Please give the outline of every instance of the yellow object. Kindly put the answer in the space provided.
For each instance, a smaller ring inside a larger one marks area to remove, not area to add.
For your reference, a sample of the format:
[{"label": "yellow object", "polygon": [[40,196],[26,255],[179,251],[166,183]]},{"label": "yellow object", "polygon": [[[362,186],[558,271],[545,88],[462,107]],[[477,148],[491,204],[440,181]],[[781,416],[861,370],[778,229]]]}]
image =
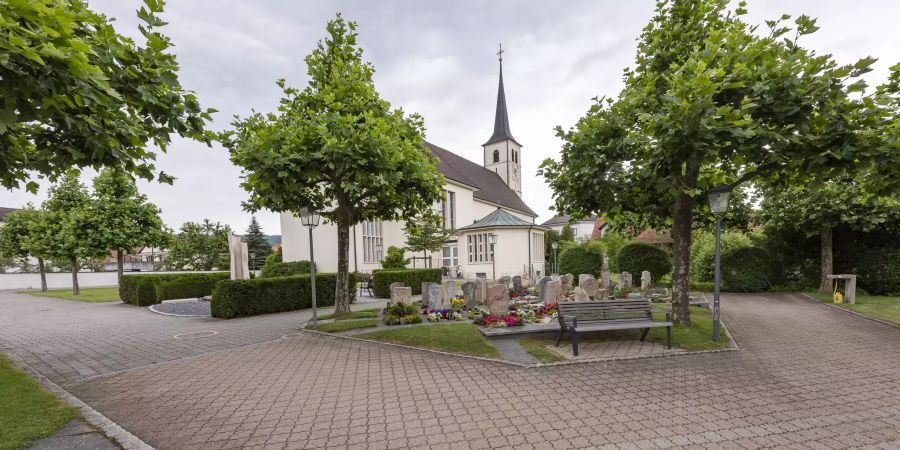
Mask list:
[{"label": "yellow object", "polygon": [[839,281],[835,279],[834,284],[834,288],[833,297],[834,303],[838,304],[843,303],[843,296],[842,292],[839,291],[838,287]]}]

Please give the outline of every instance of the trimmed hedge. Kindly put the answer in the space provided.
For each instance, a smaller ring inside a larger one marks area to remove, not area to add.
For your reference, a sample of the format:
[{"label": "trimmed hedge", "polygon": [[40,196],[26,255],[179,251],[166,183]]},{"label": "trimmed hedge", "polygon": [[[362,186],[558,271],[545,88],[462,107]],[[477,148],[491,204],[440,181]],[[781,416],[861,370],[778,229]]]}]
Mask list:
[{"label": "trimmed hedge", "polygon": [[858,275],[859,287],[874,295],[900,295],[900,248],[874,248],[865,252],[859,260]]},{"label": "trimmed hedge", "polygon": [[[311,295],[310,276],[307,274],[273,278],[261,278],[250,280],[225,280],[219,282],[213,295],[211,305],[211,313],[213,317],[228,319],[232,318],[297,310],[311,307]],[[334,296],[337,278],[336,273],[316,273],[316,290],[317,306],[327,306],[334,305]],[[349,274],[351,303],[356,297],[355,278],[352,273]]]},{"label": "trimmed hedge", "polygon": [[262,267],[260,275],[261,278],[270,278],[291,276],[310,273],[311,262],[303,260],[305,261],[279,262],[268,262]]},{"label": "trimmed hedge", "polygon": [[192,273],[133,275],[122,275],[119,284],[119,294],[123,302],[140,306],[147,306],[159,303],[164,300],[187,298],[197,298],[212,294],[218,281],[227,280],[231,275],[227,272],[215,272],[213,273]]},{"label": "trimmed hedge", "polygon": [[672,268],[671,256],[666,250],[658,246],[641,242],[633,242],[624,246],[620,251],[618,257],[618,270],[630,272],[635,280],[639,280],[643,271],[649,271],[654,282],[658,283],[663,276],[671,272]]},{"label": "trimmed hedge", "polygon": [[584,245],[578,245],[564,250],[559,256],[558,266],[560,274],[572,273],[575,277],[574,282],[577,286],[579,274],[591,274],[598,278],[600,278],[603,261],[603,253]]},{"label": "trimmed hedge", "polygon": [[373,271],[373,292],[376,297],[381,298],[390,298],[390,284],[397,282],[402,282],[407,286],[412,288],[412,295],[421,294],[421,284],[424,282],[435,282],[440,283],[442,280],[442,271],[439,267],[434,269],[377,270]]},{"label": "trimmed hedge", "polygon": [[752,246],[745,246],[732,249],[722,254],[721,261],[722,284],[725,290],[731,292],[761,292],[769,289],[772,285],[773,273],[771,269],[771,260],[768,253],[763,248]]}]

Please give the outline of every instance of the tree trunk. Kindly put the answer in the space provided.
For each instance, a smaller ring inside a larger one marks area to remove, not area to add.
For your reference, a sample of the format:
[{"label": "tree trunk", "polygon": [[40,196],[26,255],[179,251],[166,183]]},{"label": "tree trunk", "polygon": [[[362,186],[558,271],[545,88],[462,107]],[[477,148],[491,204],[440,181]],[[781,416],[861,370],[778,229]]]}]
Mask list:
[{"label": "tree trunk", "polygon": [[124,270],[124,263],[123,258],[124,254],[123,250],[119,249],[116,251],[117,257],[117,280],[121,280]]},{"label": "tree trunk", "polygon": [[344,218],[338,218],[337,222],[338,232],[338,259],[335,292],[335,313],[350,312],[349,279],[349,221]]},{"label": "tree trunk", "polygon": [[38,257],[38,265],[40,274],[41,284],[41,290],[45,292],[48,290],[46,276],[46,267],[43,259]]},{"label": "tree trunk", "polygon": [[74,295],[80,295],[80,289],[78,284],[78,280],[77,276],[79,267],[78,266],[77,258],[72,258],[72,287]]},{"label": "tree trunk", "polygon": [[833,231],[831,227],[823,226],[820,233],[821,241],[821,274],[819,292],[828,294],[832,293],[833,285],[833,280],[828,278],[828,275],[833,275]]},{"label": "tree trunk", "polygon": [[690,288],[689,278],[693,199],[689,195],[682,193],[677,196],[674,203],[674,209],[672,230],[673,250],[672,298],[674,315],[673,320],[683,325],[690,326],[689,292]]}]

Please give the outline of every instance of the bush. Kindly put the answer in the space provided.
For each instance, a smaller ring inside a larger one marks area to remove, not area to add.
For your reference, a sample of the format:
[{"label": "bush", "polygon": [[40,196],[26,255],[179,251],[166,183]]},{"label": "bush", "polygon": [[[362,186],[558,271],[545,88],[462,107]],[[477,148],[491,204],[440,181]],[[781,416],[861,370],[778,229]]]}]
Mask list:
[{"label": "bush", "polygon": [[212,273],[189,273],[138,275],[122,275],[119,284],[119,294],[123,302],[140,306],[147,306],[159,303],[164,300],[187,298],[197,298],[212,294],[218,282],[229,278],[230,274],[226,272],[216,272]]},{"label": "bush", "polygon": [[[702,232],[697,234],[693,240],[690,253],[691,263],[690,270],[691,280],[699,282],[712,282],[714,275],[715,237],[715,232]],[[723,254],[733,249],[752,246],[753,243],[748,235],[738,232],[728,231],[721,234],[721,253]]]},{"label": "bush", "polygon": [[580,274],[591,274],[599,278],[603,262],[603,257],[602,246],[590,243],[581,244],[570,247],[563,251],[559,256],[558,266],[561,274],[572,273],[575,277],[574,281],[576,285]]},{"label": "bush", "polygon": [[640,278],[642,271],[649,271],[654,282],[658,281],[665,275],[671,272],[672,268],[671,257],[666,250],[658,246],[641,242],[633,242],[624,246],[620,251],[618,257],[618,267],[620,271],[626,271],[632,274],[634,280],[639,283]]},{"label": "bush", "polygon": [[402,282],[407,286],[412,288],[412,295],[421,294],[421,284],[424,282],[435,282],[440,283],[442,280],[442,270],[438,268],[434,269],[377,270],[373,271],[373,292],[377,298],[390,298],[390,292],[389,285],[395,282]]},{"label": "bush", "polygon": [[722,283],[724,290],[731,292],[761,292],[767,290],[772,284],[773,275],[769,255],[763,248],[751,246],[746,246],[732,249],[722,254],[721,261]]},{"label": "bush", "polygon": [[411,260],[404,257],[404,249],[393,246],[389,246],[386,255],[381,262],[382,268],[386,270],[401,270],[406,268],[410,261]]},{"label": "bush", "polygon": [[280,262],[266,263],[261,270],[260,278],[270,278],[291,276],[303,274],[309,274],[311,265],[310,261],[294,261],[292,262]]},{"label": "bush", "polygon": [[618,266],[618,255],[621,249],[629,242],[626,237],[616,232],[608,231],[600,238],[596,240],[603,245],[609,264],[611,272],[616,273],[622,272],[621,271]]},{"label": "bush", "polygon": [[[308,274],[273,278],[262,278],[251,280],[226,280],[219,282],[213,295],[211,306],[212,316],[227,319],[239,317],[298,310],[311,307],[311,295],[310,276]],[[317,306],[334,306],[334,296],[337,278],[336,273],[316,273],[316,292]],[[355,278],[350,274],[350,288],[351,301],[355,301]]]},{"label": "bush", "polygon": [[888,247],[885,248],[874,248],[865,252],[858,262],[858,283],[860,287],[874,295],[900,295],[900,249]]}]

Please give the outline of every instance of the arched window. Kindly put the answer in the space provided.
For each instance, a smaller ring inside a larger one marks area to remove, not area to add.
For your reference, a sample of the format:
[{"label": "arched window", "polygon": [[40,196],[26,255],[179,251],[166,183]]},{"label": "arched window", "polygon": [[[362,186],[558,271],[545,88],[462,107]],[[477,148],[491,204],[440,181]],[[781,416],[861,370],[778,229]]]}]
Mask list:
[{"label": "arched window", "polygon": [[496,163],[500,161],[500,154],[499,150],[494,150],[493,155],[493,162]]}]

